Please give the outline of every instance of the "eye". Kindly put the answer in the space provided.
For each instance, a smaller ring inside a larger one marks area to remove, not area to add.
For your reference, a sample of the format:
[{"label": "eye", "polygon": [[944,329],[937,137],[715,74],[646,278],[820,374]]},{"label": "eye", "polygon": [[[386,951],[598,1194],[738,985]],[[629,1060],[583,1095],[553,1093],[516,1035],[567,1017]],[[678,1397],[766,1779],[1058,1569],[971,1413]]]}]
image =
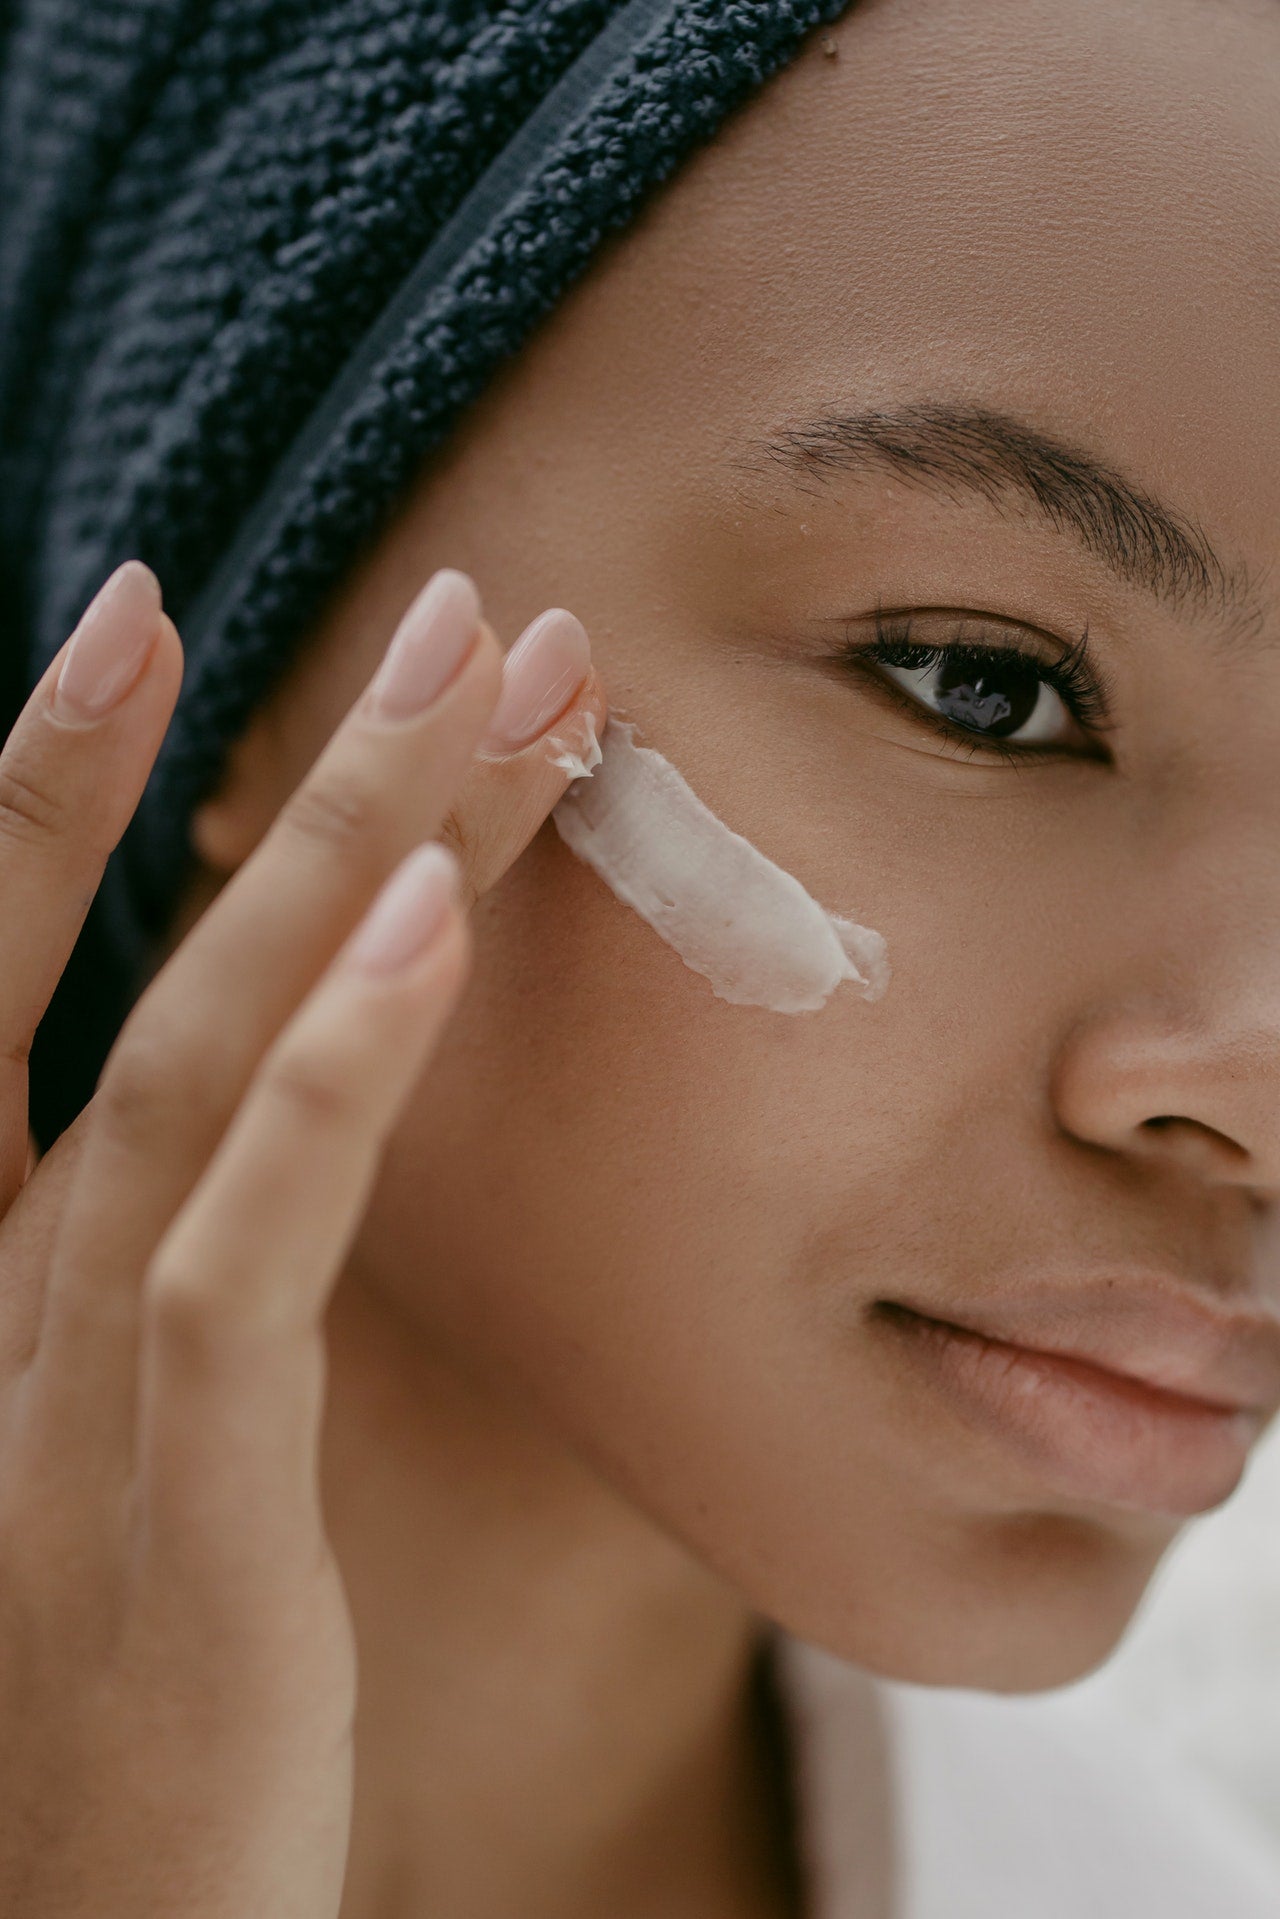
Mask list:
[{"label": "eye", "polygon": [[[914,637],[917,628],[911,617],[877,615],[874,642],[847,645],[843,656],[848,663],[874,662],[875,677],[889,680],[939,729],[1009,758],[1061,753],[1098,754],[1092,734],[1105,730],[1107,703],[1100,677],[1087,655],[1087,630],[1071,653],[1055,659],[1039,656],[1022,646],[968,638],[926,644]],[[948,617],[951,632],[964,626],[963,618]]]},{"label": "eye", "polygon": [[1071,743],[1079,730],[1060,693],[1049,683],[1032,660],[1011,651],[1000,654],[971,652],[962,648],[916,648],[911,653],[929,655],[921,663],[899,664],[878,655],[884,672],[924,704],[954,724],[989,738],[1002,738],[1022,744]]}]

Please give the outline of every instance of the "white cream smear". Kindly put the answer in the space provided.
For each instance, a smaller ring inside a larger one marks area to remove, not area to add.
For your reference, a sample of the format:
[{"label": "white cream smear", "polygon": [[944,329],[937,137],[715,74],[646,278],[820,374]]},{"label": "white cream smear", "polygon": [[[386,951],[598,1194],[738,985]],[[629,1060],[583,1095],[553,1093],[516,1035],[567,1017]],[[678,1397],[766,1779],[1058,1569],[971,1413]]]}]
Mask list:
[{"label": "white cream smear", "polygon": [[551,815],[564,842],[661,936],[725,1001],[790,1013],[818,1010],[845,979],[853,982],[868,1001],[880,998],[891,975],[882,934],[826,911],[796,879],[723,823],[694,793],[673,765],[653,749],[636,745],[636,726],[611,717],[605,726],[603,752],[588,717],[583,740],[552,739],[562,750],[552,761],[576,776]]}]

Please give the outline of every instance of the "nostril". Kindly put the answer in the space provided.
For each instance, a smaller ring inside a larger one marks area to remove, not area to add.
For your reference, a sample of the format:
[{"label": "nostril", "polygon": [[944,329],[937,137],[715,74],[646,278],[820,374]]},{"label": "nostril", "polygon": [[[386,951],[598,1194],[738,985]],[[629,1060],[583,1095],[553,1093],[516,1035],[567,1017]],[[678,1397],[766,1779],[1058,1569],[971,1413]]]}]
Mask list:
[{"label": "nostril", "polygon": [[1180,1115],[1151,1115],[1140,1123],[1140,1132],[1174,1139],[1181,1150],[1195,1159],[1203,1160],[1206,1153],[1218,1170],[1225,1164],[1237,1166],[1250,1164],[1251,1156],[1248,1150],[1237,1141],[1205,1122]]}]

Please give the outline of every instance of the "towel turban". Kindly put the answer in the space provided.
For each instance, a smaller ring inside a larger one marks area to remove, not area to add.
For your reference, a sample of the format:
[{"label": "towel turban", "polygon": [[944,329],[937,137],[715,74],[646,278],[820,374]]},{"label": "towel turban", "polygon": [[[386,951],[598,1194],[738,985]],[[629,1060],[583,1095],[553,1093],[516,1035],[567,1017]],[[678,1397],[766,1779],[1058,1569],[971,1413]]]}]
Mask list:
[{"label": "towel turban", "polygon": [[185,646],[184,686],[164,744],[38,1032],[31,1062],[31,1125],[44,1149],[86,1103],[189,869],[189,815],[216,782],[225,754],[344,574],[388,519],[426,457],[643,198],[848,0],[93,0],[0,0],[0,539],[3,563],[0,711],[5,730],[105,576],[135,555],[156,569]]}]

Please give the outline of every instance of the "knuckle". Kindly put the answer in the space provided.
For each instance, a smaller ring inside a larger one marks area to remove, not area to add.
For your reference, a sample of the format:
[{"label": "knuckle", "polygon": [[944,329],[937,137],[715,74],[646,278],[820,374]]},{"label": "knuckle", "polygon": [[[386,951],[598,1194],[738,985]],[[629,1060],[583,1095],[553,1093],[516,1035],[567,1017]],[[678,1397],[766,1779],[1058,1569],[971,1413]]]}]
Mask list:
[{"label": "knuckle", "polygon": [[376,791],[350,774],[307,782],[292,795],[285,807],[283,817],[289,831],[324,848],[345,847],[373,834],[380,816],[380,801]]},{"label": "knuckle", "polygon": [[25,846],[62,833],[68,825],[68,808],[55,795],[25,778],[16,765],[8,764],[0,757],[0,837]]},{"label": "knuckle", "polygon": [[126,1028],[108,1057],[95,1096],[95,1113],[99,1122],[115,1137],[127,1143],[152,1141],[158,1133],[170,1129],[176,1120],[201,1106],[201,1070],[188,1041],[148,1026],[131,1035]]},{"label": "knuckle", "polygon": [[146,1272],[143,1291],[148,1314],[166,1344],[182,1350],[196,1351],[207,1343],[218,1316],[218,1299],[216,1290],[208,1280],[175,1255],[162,1250],[155,1255]]},{"label": "knuckle", "polygon": [[291,1116],[308,1127],[329,1130],[349,1130],[358,1117],[358,1102],[350,1085],[313,1055],[294,1050],[269,1060],[263,1069],[263,1084],[272,1097],[290,1109]]},{"label": "knuckle", "polygon": [[148,1338],[154,1341],[165,1362],[193,1377],[212,1379],[224,1375],[226,1367],[241,1368],[253,1352],[290,1325],[287,1293],[272,1287],[235,1244],[210,1243],[206,1236],[198,1247],[192,1245],[190,1231],[179,1222],[153,1254],[143,1277],[142,1302]]}]

